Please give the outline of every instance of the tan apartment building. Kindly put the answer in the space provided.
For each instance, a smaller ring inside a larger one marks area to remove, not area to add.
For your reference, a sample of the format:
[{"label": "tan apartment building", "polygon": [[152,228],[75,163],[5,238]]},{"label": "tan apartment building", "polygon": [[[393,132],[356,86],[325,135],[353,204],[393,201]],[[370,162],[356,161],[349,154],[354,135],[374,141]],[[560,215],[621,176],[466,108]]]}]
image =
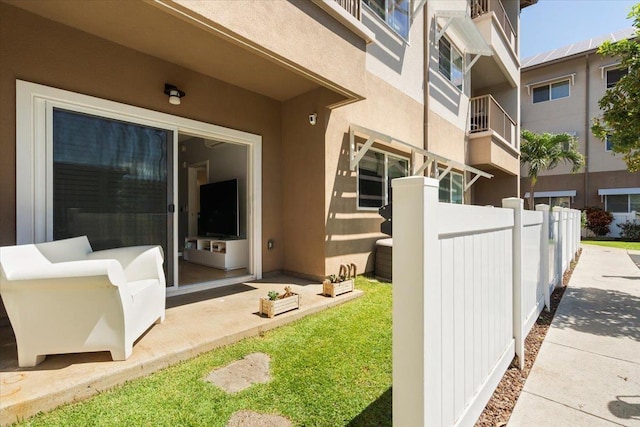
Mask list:
[{"label": "tan apartment building", "polygon": [[359,273],[373,270],[375,242],[382,237],[379,208],[391,202],[391,179],[412,174],[438,175],[441,180],[441,200],[456,203],[499,204],[501,198],[519,194],[519,10],[537,0],[425,1],[414,0],[194,1],[187,0],[127,1],[1,1],[0,6],[0,176],[1,180],[0,246],[45,241],[86,234],[95,249],[152,243],[164,246],[169,296],[259,278],[271,272],[284,272],[318,279],[337,272],[341,262],[357,263]]},{"label": "tan apartment building", "polygon": [[[549,203],[578,209],[593,206],[612,211],[617,218],[614,222],[623,221],[631,211],[640,211],[640,173],[629,173],[620,155],[612,153],[607,143],[593,136],[590,129],[593,118],[601,114],[598,103],[607,89],[616,83],[626,70],[620,67],[619,59],[601,56],[596,53],[597,48],[605,39],[614,41],[634,37],[634,29],[630,28],[539,54],[522,60],[521,101],[522,128],[537,132],[561,133],[566,132],[576,136],[579,146],[579,150],[586,158],[585,167],[579,173],[571,174],[569,165],[560,165],[554,170],[542,173],[534,189],[534,194],[537,203]],[[526,197],[529,186],[526,169],[522,168],[522,194]],[[619,237],[619,228],[613,224],[611,236]]]}]

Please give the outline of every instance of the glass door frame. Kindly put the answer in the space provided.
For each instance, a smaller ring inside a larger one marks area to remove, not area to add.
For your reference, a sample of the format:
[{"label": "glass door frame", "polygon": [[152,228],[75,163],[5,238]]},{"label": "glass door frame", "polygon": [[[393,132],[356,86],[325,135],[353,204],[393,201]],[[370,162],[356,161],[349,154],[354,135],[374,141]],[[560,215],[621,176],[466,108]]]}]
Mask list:
[{"label": "glass door frame", "polygon": [[[16,244],[24,244],[51,241],[53,236],[52,191],[52,164],[53,114],[54,107],[173,131],[173,199],[177,197],[178,179],[178,134],[196,135],[223,142],[246,145],[248,149],[248,163],[247,192],[248,196],[247,233],[250,248],[249,261],[249,273],[253,279],[262,279],[262,136],[181,117],[25,81],[16,80]],[[173,214],[173,248],[171,256],[176,267],[178,262],[178,215]],[[196,291],[198,287],[178,291],[178,268],[173,268],[174,286],[166,288],[168,295]]]},{"label": "glass door frame", "polygon": [[[176,203],[176,192],[178,179],[175,175],[177,172],[176,161],[178,138],[178,131],[177,127],[138,118],[127,117],[113,112],[100,111],[84,106],[80,106],[57,101],[45,100],[46,122],[45,128],[46,132],[45,156],[46,160],[46,199],[45,203],[46,217],[45,229],[47,242],[53,240],[54,220],[53,215],[54,179],[53,175],[54,151],[54,110],[58,109],[100,118],[164,130],[173,133],[166,151],[167,157],[167,202],[165,207],[167,216],[166,247],[174,252],[177,250],[177,215],[175,209]],[[167,283],[174,283],[177,276],[177,260],[172,257],[165,256],[167,275]],[[174,210],[169,210],[172,205]]]}]

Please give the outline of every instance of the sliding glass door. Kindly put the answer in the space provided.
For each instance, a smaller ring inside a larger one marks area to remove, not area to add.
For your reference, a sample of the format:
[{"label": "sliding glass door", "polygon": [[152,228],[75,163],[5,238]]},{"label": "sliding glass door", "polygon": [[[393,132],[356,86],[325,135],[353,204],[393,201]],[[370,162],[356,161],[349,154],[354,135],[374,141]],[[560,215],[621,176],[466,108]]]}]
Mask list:
[{"label": "sliding glass door", "polygon": [[162,246],[165,254],[165,269],[168,285],[173,284],[173,165],[172,160],[173,131],[61,109],[53,107],[53,158],[52,227],[54,240],[83,235],[87,235],[94,250],[106,249],[115,247],[152,244]]}]

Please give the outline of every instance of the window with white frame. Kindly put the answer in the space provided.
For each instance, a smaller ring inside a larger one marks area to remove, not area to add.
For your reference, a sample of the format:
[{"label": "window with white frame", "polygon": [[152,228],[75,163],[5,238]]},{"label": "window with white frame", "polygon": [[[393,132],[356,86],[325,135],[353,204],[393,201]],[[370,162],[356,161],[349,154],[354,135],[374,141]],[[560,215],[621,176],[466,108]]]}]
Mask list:
[{"label": "window with white frame", "polygon": [[558,99],[569,97],[570,93],[570,79],[560,81],[537,86],[532,89],[533,103],[538,103]]},{"label": "window with white frame", "polygon": [[[464,181],[463,176],[461,173],[451,171],[439,181],[439,201],[441,202],[457,204],[463,204]],[[445,170],[440,169],[440,174]]]},{"label": "window with white frame", "polygon": [[438,54],[439,62],[439,72],[446,78],[454,84],[458,89],[463,90],[464,74],[464,60],[461,52],[444,36],[439,39],[439,50]]},{"label": "window with white frame", "polygon": [[398,34],[405,39],[408,39],[410,24],[410,18],[409,14],[410,10],[410,0],[363,0],[363,3],[366,5],[390,27]]},{"label": "window with white frame", "polygon": [[634,211],[636,212],[640,211],[640,194],[620,194],[616,195],[605,195],[605,210],[612,212],[619,213],[626,213]]},{"label": "window with white frame", "polygon": [[618,68],[610,69],[606,71],[606,88],[608,89],[614,87],[619,80],[628,73],[628,68],[624,67],[622,68]]},{"label": "window with white frame", "polygon": [[408,176],[409,166],[409,160],[404,158],[373,149],[369,149],[364,155],[358,164],[358,209],[377,209],[390,203],[392,199],[392,193],[391,183],[392,179]]}]

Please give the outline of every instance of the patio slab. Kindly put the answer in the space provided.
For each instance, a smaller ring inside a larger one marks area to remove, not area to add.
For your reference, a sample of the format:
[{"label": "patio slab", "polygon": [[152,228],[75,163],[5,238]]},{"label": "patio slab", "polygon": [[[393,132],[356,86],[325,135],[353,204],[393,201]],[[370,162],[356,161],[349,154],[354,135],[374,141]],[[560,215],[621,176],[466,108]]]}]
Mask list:
[{"label": "patio slab", "polygon": [[[34,368],[18,368],[14,338],[10,327],[0,327],[0,426],[30,417],[41,411],[45,412],[63,404],[81,400],[130,380],[145,376],[171,365],[211,350],[286,324],[306,316],[357,298],[364,294],[359,290],[332,298],[321,295],[323,285],[287,276],[273,276],[258,282],[252,282],[169,298],[167,302],[166,318],[163,324],[155,325],[135,343],[132,356],[127,361],[112,361],[109,352],[67,354],[47,356],[44,362]],[[282,292],[286,284],[302,296],[301,308],[269,319],[258,314],[259,299],[272,290]]]}]

